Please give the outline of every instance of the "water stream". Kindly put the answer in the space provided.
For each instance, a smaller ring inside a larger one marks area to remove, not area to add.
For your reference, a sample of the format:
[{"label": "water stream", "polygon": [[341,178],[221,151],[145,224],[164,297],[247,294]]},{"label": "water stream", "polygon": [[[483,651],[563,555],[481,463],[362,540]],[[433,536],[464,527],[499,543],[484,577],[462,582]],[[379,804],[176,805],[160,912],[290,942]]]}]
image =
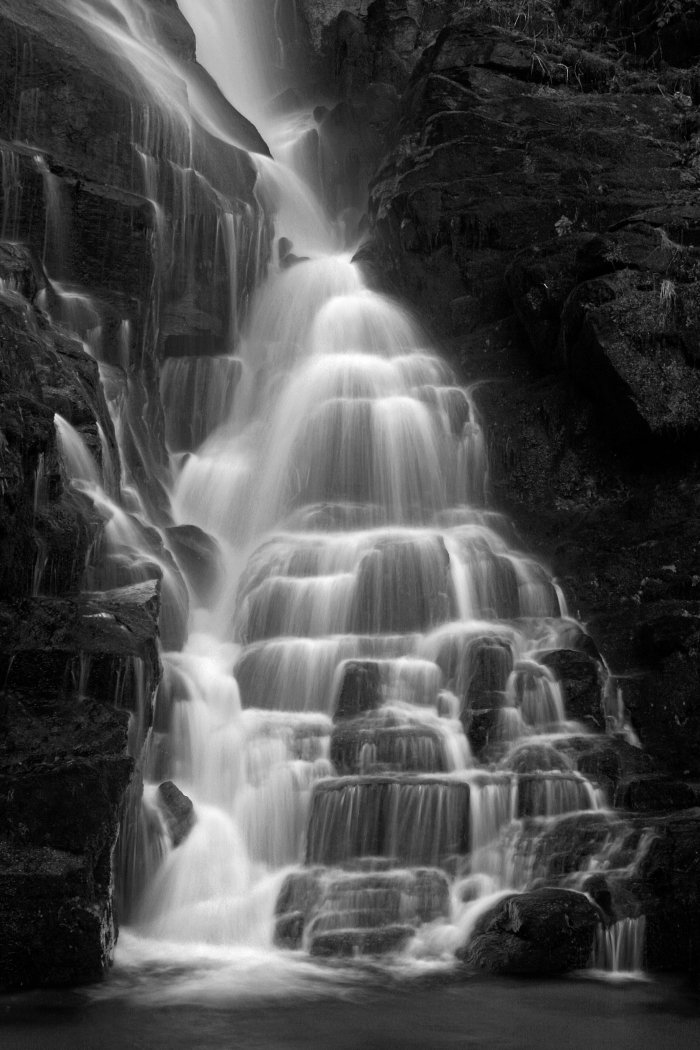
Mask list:
[{"label": "water stream", "polygon": [[[247,995],[261,981],[288,991],[331,979],[314,957],[378,953],[399,973],[449,968],[481,909],[507,890],[521,890],[550,875],[548,846],[565,823],[596,826],[595,847],[557,875],[559,883],[582,891],[587,876],[628,862],[602,791],[575,769],[575,753],[588,732],[566,712],[563,687],[545,657],[559,649],[588,652],[591,645],[545,566],[513,545],[511,527],[486,504],[487,462],[483,427],[476,403],[406,309],[368,286],[343,217],[325,215],[301,169],[290,168],[310,122],[306,112],[276,118],[266,103],[281,84],[266,75],[257,43],[264,37],[255,0],[179,0],[197,35],[198,56],[231,102],[257,125],[276,159],[256,156],[259,201],[273,217],[277,246],[247,311],[228,320],[226,353],[166,359],[160,375],[170,461],[165,481],[174,525],[201,529],[213,571],[195,584],[164,523],[153,520],[133,484],[125,499],[106,489],[91,454],[67,422],[56,419],[67,472],[107,523],[93,586],[113,586],[157,573],[163,580],[163,679],[142,765],[145,791],[135,802],[121,847],[140,851],[121,868],[124,915],[116,972],[167,972],[170,991],[225,981]],[[105,0],[96,24],[92,5],[72,0],[73,14],[112,36],[153,107],[180,128],[193,118],[166,97],[162,73],[184,75],[182,65],[160,53],[140,0]],[[641,939],[628,918],[626,928],[599,940],[595,966],[641,967]],[[193,802],[194,826],[177,842],[157,785],[170,780]],[[226,142],[232,137],[187,76],[188,95],[196,120]],[[141,136],[145,190],[158,205],[157,136]],[[237,258],[235,214],[222,203],[215,235],[227,230],[232,287]],[[53,273],[56,302],[86,310]],[[191,247],[185,239],[167,250],[184,272]],[[607,709],[611,729],[624,730],[614,704]],[[112,400],[117,434],[125,426]],[[99,328],[90,314],[82,330]]]}]

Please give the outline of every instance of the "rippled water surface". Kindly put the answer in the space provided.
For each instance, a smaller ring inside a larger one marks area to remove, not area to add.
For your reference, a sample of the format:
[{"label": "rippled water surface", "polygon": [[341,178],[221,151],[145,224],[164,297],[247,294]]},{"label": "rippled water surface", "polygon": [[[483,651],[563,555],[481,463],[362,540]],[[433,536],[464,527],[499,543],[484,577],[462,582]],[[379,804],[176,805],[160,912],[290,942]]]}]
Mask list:
[{"label": "rippled water surface", "polygon": [[344,968],[325,970],[322,980],[316,967],[288,969],[290,997],[284,994],[285,968],[269,962],[263,991],[264,958],[248,959],[249,982],[240,983],[246,960],[238,959],[235,985],[230,960],[203,960],[200,967],[143,970],[117,969],[112,979],[98,990],[37,993],[0,998],[0,1046],[5,1050],[102,1050],[186,1048],[190,1050],[286,1050],[293,1047],[314,1050],[404,1050],[408,1048],[498,1050],[690,1050],[700,1046],[700,993],[671,982],[606,982],[575,978],[552,981],[473,979],[458,982],[435,975],[397,984],[388,975]]}]

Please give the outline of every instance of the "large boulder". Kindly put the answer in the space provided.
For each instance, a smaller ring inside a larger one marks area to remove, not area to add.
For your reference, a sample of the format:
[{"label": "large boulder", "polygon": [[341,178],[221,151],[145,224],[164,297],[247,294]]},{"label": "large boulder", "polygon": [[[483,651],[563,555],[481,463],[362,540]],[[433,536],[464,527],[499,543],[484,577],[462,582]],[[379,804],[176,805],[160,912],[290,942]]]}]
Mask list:
[{"label": "large boulder", "polygon": [[112,857],[135,762],[151,723],[153,694],[160,675],[157,635],[159,602],[157,582],[149,582],[119,591],[58,597],[26,598],[0,603],[0,878],[0,987],[9,988],[73,983],[101,978],[110,962],[116,931],[112,901]]},{"label": "large boulder", "polygon": [[468,943],[457,951],[457,955],[468,968],[501,975],[525,975],[532,976],[558,974],[585,967],[589,961],[597,929],[601,921],[600,913],[586,895],[573,891],[547,888],[521,894],[505,896],[478,918]]},{"label": "large boulder", "polygon": [[105,972],[110,964],[115,940],[115,929],[111,904],[109,851],[105,854],[97,868],[83,857],[44,846],[21,849],[0,839],[0,989],[7,991],[23,990],[33,987],[66,986],[93,981]]}]

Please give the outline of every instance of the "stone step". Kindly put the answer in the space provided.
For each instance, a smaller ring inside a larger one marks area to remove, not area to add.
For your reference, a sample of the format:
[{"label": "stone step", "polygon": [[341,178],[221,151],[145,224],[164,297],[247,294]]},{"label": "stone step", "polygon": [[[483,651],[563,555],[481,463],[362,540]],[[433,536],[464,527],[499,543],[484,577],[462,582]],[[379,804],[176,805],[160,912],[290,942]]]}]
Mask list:
[{"label": "stone step", "polygon": [[442,686],[442,675],[439,667],[430,660],[408,655],[378,659],[346,660],[337,672],[334,720],[340,721],[373,711],[388,703],[407,703],[422,707],[437,707],[439,694]]},{"label": "stone step", "polygon": [[307,863],[334,865],[362,856],[396,857],[399,863],[437,865],[443,857],[469,852],[469,784],[463,781],[397,774],[392,776],[345,777],[317,782],[313,790],[307,830]]},{"label": "stone step", "polygon": [[415,929],[411,926],[395,925],[372,929],[346,929],[316,934],[311,940],[309,948],[311,956],[344,957],[362,955],[382,955],[401,950],[415,933]]},{"label": "stone step", "polygon": [[331,738],[330,758],[336,771],[340,776],[392,771],[438,773],[447,772],[448,765],[441,736],[437,728],[424,724],[382,724],[376,719],[365,718],[335,726]]},{"label": "stone step", "polygon": [[[432,868],[396,869],[370,873],[351,873],[319,867],[290,873],[285,880],[277,900],[275,942],[283,946],[299,949],[303,942],[313,954],[348,954],[343,945],[350,945],[361,954],[365,950],[390,950],[395,944],[393,931],[400,928],[409,936],[421,924],[447,917],[450,909],[449,883],[443,871]],[[377,937],[364,937],[371,930]]]}]

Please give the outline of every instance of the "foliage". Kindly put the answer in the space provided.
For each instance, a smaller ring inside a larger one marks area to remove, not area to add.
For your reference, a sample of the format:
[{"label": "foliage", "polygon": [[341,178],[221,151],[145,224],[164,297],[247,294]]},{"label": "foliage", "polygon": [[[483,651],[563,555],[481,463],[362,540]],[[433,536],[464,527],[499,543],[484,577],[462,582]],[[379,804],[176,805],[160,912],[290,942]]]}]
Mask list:
[{"label": "foliage", "polygon": [[509,29],[518,30],[534,37],[544,34],[550,37],[559,35],[560,29],[557,17],[557,4],[548,0],[477,0],[471,3],[465,2],[462,7],[473,9],[489,18],[495,24]]}]

